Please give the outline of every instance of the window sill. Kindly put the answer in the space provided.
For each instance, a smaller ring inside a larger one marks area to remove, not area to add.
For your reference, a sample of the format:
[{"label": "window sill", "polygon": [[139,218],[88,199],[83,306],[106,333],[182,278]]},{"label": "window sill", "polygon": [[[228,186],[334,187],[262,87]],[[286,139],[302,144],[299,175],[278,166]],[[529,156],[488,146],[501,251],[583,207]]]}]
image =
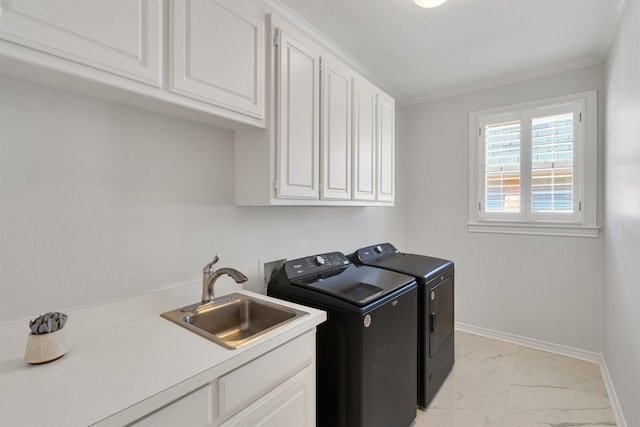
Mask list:
[{"label": "window sill", "polygon": [[487,233],[514,234],[535,235],[597,238],[599,234],[600,227],[596,226],[567,225],[561,224],[544,224],[522,223],[475,222],[477,223],[468,223],[468,232]]}]

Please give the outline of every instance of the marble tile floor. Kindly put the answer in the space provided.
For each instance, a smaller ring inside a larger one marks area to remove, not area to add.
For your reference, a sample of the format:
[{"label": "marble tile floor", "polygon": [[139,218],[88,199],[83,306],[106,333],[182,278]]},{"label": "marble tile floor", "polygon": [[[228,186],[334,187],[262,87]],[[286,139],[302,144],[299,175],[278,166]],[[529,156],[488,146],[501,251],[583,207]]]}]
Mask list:
[{"label": "marble tile floor", "polygon": [[462,332],[456,330],[456,362],[451,373],[426,411],[418,410],[416,420],[411,427],[478,427],[485,426],[508,427],[577,427],[616,426],[615,420],[598,364],[583,361]]}]

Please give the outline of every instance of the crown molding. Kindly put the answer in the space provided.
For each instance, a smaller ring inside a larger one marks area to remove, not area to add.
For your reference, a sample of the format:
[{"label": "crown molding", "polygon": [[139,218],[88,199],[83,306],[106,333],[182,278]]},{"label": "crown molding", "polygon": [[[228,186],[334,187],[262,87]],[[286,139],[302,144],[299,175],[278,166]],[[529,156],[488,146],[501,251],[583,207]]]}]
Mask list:
[{"label": "crown molding", "polygon": [[465,94],[546,76],[603,63],[616,31],[626,4],[628,0],[611,0],[613,12],[608,18],[607,25],[594,56],[559,65],[522,73],[512,73],[463,85],[455,86],[432,91],[416,96],[401,93],[388,85],[356,59],[345,51],[338,45],[284,4],[279,0],[253,0],[264,8],[276,14],[290,24],[312,37],[329,50],[337,57],[375,85],[386,92],[394,98],[399,105],[409,106],[441,99]]},{"label": "crown molding", "polygon": [[545,76],[551,75],[599,64],[604,62],[603,58],[597,56],[568,63],[524,73],[516,73],[488,79],[468,85],[464,85],[447,89],[442,91],[434,91],[423,96],[409,99],[403,105],[407,106],[419,104],[449,97],[461,95],[478,91],[507,85]]},{"label": "crown molding", "polygon": [[391,96],[401,104],[407,100],[374,74],[355,58],[346,52],[338,45],[288,7],[278,0],[253,0],[258,4],[267,10],[277,15],[299,30],[304,32],[326,48],[335,56],[364,77],[376,86]]},{"label": "crown molding", "polygon": [[611,0],[614,4],[614,13],[610,16],[606,27],[599,44],[598,55],[604,62],[609,48],[617,29],[627,2],[626,0]]}]

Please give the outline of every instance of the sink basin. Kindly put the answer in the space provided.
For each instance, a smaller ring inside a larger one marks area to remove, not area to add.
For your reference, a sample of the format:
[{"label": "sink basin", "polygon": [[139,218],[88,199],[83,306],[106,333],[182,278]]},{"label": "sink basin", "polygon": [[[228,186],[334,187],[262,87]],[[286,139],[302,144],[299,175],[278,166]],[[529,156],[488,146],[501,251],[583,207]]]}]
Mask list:
[{"label": "sink basin", "polygon": [[228,349],[236,349],[268,334],[276,330],[290,322],[304,316],[308,313],[251,297],[244,294],[236,293],[217,299],[210,303],[202,305],[197,305],[162,313],[161,316],[187,329]]}]

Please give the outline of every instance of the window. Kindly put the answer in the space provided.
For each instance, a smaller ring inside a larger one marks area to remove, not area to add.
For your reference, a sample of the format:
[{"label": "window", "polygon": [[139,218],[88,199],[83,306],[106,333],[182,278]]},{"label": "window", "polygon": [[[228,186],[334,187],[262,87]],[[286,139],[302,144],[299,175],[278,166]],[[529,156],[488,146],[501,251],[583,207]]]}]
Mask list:
[{"label": "window", "polygon": [[538,102],[472,113],[470,117],[470,167],[469,230],[476,232],[496,232],[597,237],[596,214],[597,193],[596,174],[597,137],[596,92],[592,91]]}]

